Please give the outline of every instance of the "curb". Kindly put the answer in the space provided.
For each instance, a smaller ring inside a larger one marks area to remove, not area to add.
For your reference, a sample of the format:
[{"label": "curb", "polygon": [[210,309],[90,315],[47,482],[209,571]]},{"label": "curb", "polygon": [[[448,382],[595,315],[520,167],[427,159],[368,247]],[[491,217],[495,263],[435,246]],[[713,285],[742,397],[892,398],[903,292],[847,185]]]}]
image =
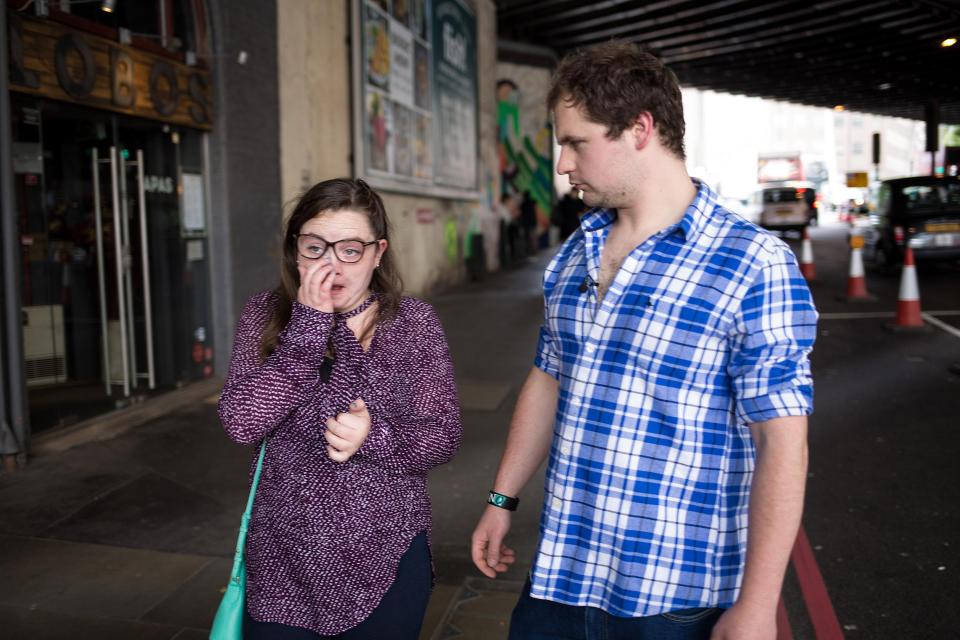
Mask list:
[{"label": "curb", "polygon": [[167,392],[139,403],[62,428],[43,433],[33,438],[29,448],[29,456],[34,457],[56,454],[86,443],[114,438],[139,425],[220,392],[224,380],[215,377],[189,384],[181,388]]}]

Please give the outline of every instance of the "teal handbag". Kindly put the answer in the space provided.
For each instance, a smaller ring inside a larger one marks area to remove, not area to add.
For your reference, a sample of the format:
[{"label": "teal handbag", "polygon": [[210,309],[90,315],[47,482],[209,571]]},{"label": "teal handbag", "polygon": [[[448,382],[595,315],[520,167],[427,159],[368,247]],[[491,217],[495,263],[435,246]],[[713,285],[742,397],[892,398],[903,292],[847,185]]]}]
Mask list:
[{"label": "teal handbag", "polygon": [[245,609],[245,595],[246,577],[244,555],[248,526],[255,495],[259,481],[266,444],[265,440],[261,447],[245,511],[242,516],[234,562],[229,581],[215,616],[209,636],[210,640],[243,640],[243,621]]}]

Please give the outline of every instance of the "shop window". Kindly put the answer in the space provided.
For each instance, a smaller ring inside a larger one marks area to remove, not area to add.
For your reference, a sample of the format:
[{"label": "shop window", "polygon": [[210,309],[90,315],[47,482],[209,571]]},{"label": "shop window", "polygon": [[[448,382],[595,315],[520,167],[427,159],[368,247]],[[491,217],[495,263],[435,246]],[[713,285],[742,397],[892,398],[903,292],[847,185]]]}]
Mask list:
[{"label": "shop window", "polygon": [[113,3],[113,10],[108,12],[101,9],[104,3],[87,0],[60,0],[51,4],[50,18],[63,21],[80,28],[123,41],[125,35],[129,36],[131,44],[144,48],[174,54],[182,58],[188,50],[206,58],[207,52],[201,50],[201,38],[197,28],[195,11],[202,11],[202,7],[194,0],[117,0]]}]

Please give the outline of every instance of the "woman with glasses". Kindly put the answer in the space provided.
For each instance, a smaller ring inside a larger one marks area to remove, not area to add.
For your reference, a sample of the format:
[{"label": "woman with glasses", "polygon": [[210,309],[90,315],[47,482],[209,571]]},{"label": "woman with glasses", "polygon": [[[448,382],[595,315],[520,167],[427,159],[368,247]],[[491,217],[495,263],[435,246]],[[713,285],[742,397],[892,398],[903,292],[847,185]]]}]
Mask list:
[{"label": "woman with glasses", "polygon": [[218,409],[229,437],[246,445],[266,440],[266,450],[247,540],[247,609],[244,638],[417,639],[432,584],[429,536],[432,515],[425,477],[430,469],[451,460],[461,441],[461,424],[452,367],[442,327],[433,309],[423,301],[401,296],[401,281],[389,249],[389,224],[381,199],[363,180],[337,179],[318,183],[302,196],[285,226],[279,287],[250,298],[238,323],[231,364]]}]

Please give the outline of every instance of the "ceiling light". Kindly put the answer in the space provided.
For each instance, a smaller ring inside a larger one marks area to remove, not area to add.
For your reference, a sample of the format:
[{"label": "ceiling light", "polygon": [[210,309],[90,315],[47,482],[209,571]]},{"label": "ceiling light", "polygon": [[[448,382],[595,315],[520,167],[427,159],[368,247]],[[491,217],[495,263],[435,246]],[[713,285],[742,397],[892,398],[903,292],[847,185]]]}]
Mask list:
[{"label": "ceiling light", "polygon": [[101,3],[101,10],[108,13],[113,13],[116,4],[116,0],[103,0]]},{"label": "ceiling light", "polygon": [[945,39],[941,41],[940,46],[945,48],[953,46],[957,44],[957,38],[951,37]]},{"label": "ceiling light", "polygon": [[833,110],[837,112],[841,112],[845,111],[845,106],[843,105],[834,105]]}]

